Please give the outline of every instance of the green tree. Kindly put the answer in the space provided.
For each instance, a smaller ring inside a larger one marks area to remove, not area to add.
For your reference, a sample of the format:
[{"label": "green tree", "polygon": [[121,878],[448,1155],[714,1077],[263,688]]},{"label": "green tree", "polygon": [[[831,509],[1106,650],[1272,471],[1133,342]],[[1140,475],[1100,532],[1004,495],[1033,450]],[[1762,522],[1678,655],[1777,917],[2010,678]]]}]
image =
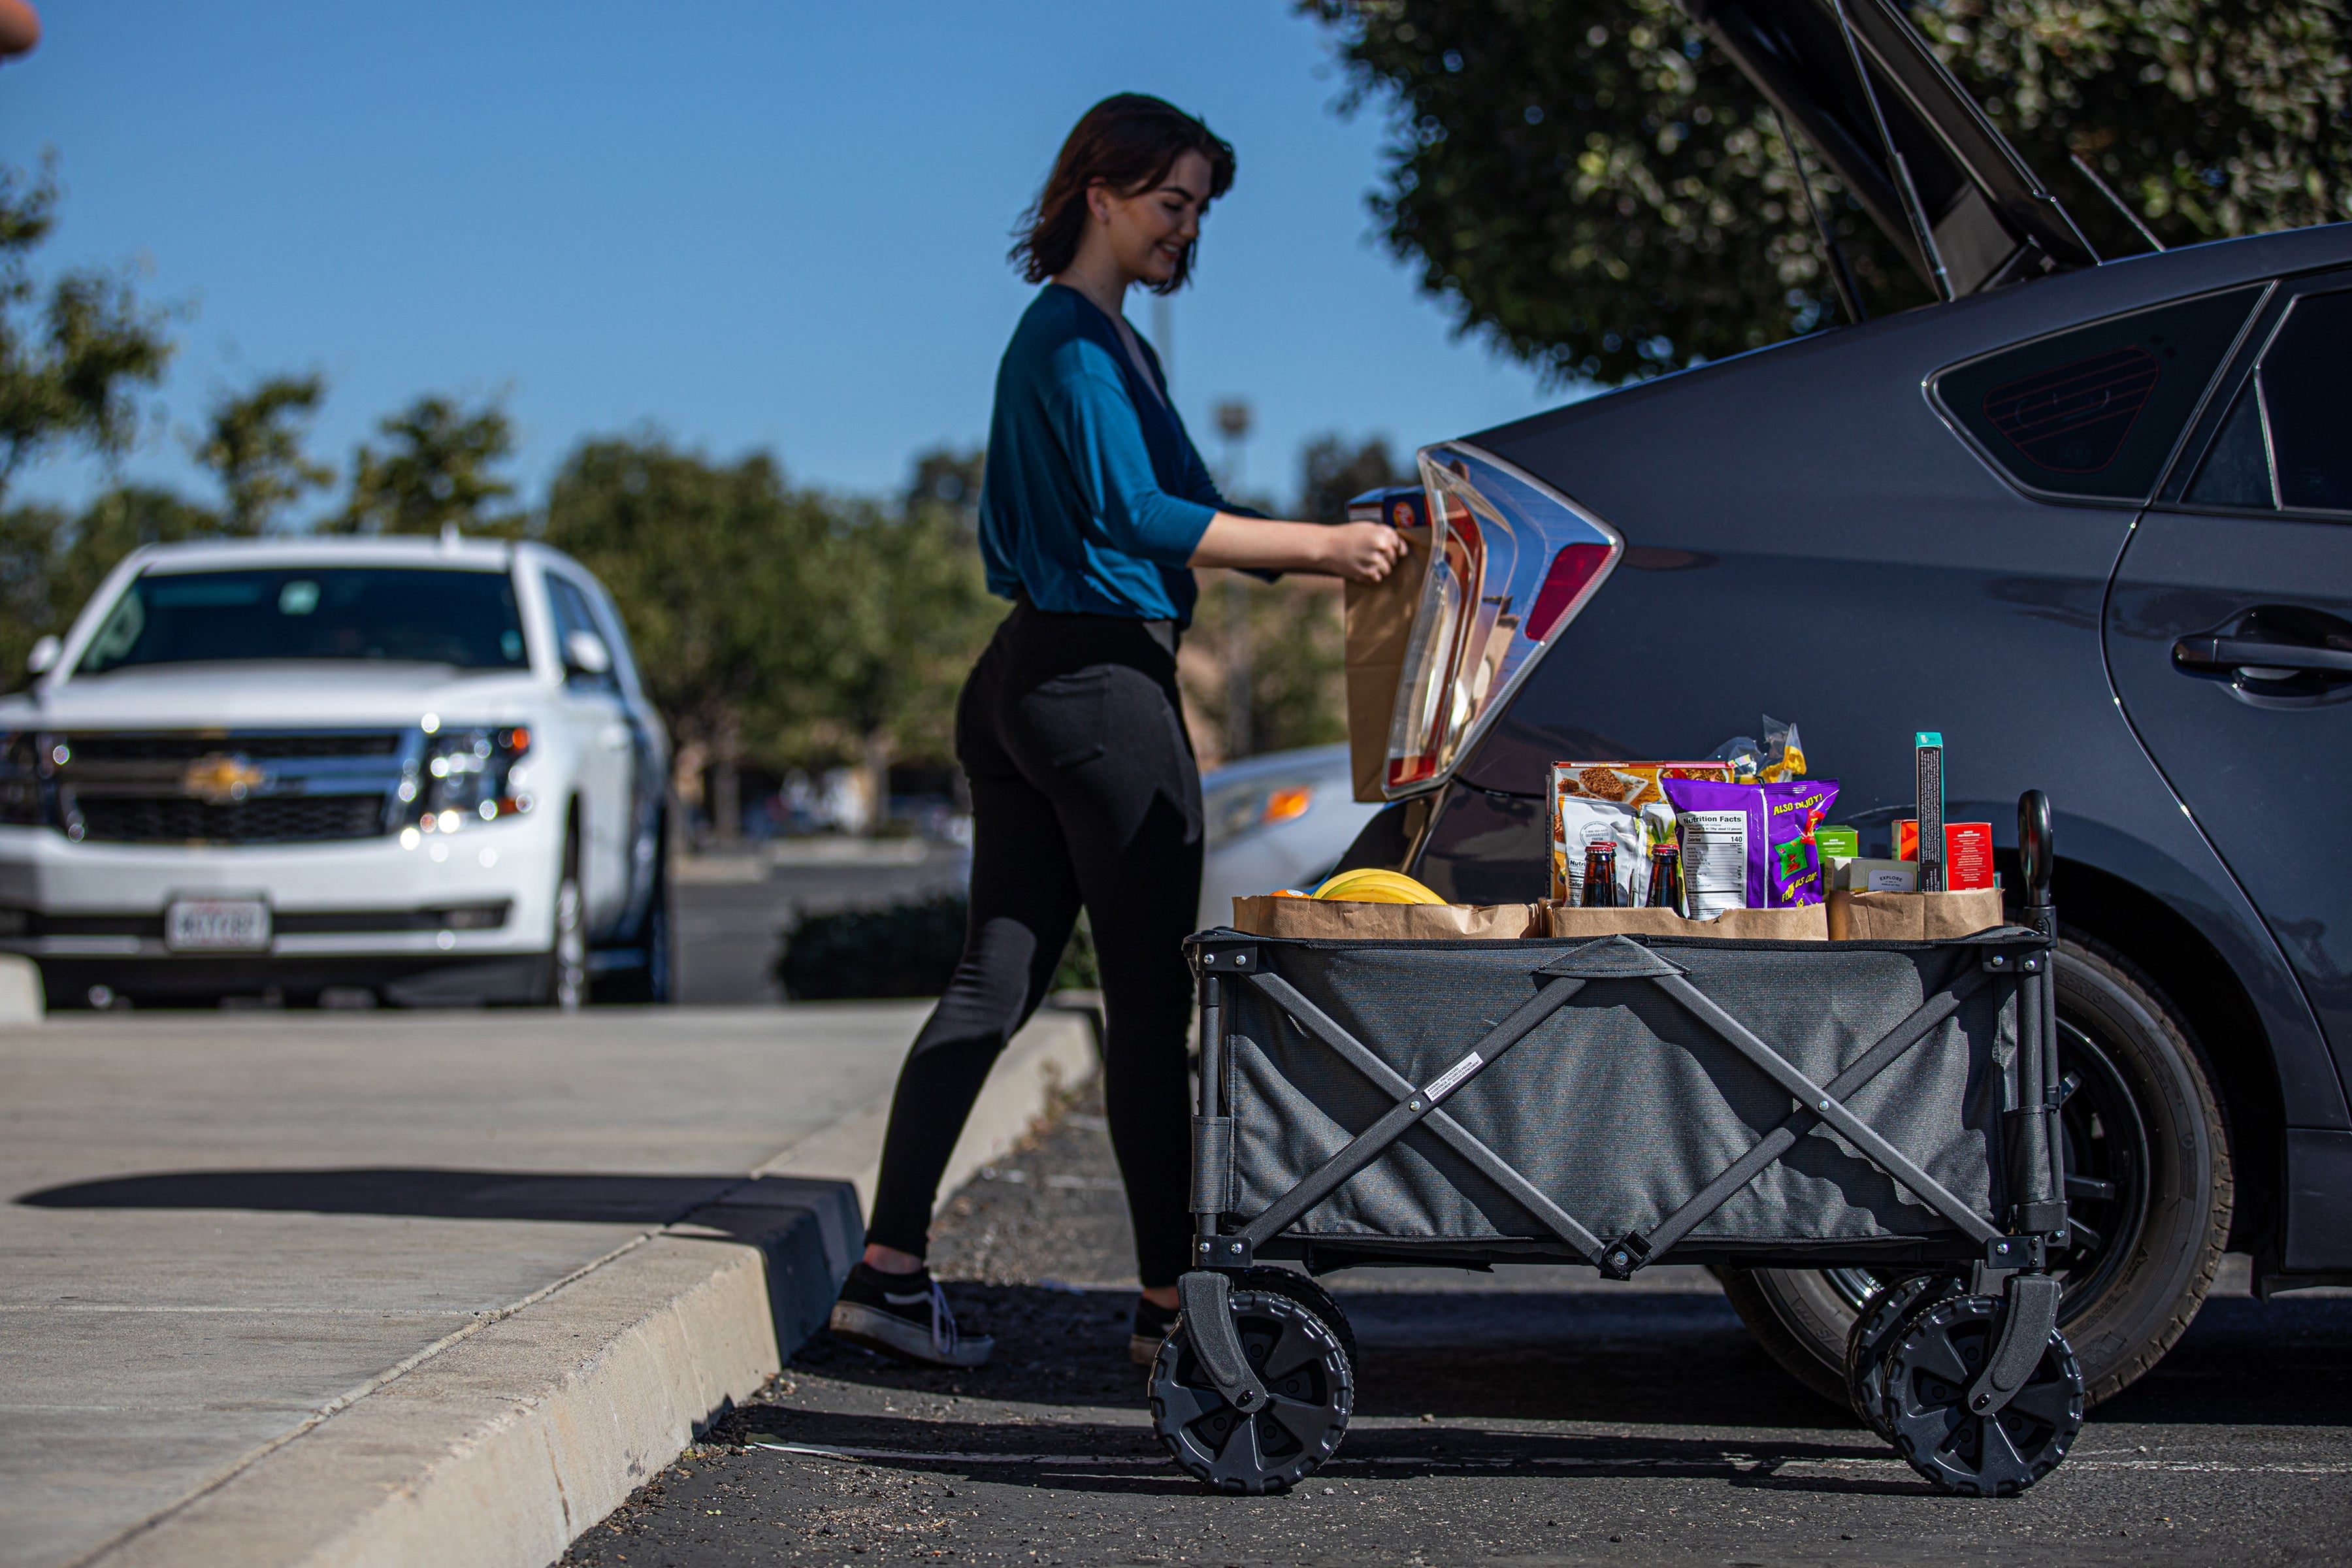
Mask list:
[{"label": "green tree", "polygon": [[[142,303],[128,278],[89,269],[69,270],[43,288],[33,276],[32,257],[54,228],[58,195],[52,157],[45,157],[37,176],[0,164],[0,500],[25,466],[60,449],[80,449],[114,458],[131,447],[140,425],[137,392],[160,381],[173,347],[165,331],[168,313]],[[62,630],[121,552],[147,538],[183,537],[207,522],[205,514],[152,489],[110,490],[79,516],[56,506],[25,506],[0,510],[0,687],[14,688],[25,679],[25,658],[34,640]]]},{"label": "green tree", "polygon": [[1307,442],[1300,458],[1301,479],[1299,495],[1293,515],[1317,522],[1332,523],[1346,521],[1348,501],[1367,491],[1415,482],[1415,474],[1411,463],[1398,464],[1385,437],[1378,437],[1352,445],[1337,434],[1327,434]]},{"label": "green tree", "polygon": [[[1204,721],[1196,740],[1223,760],[1340,741],[1346,738],[1344,626],[1341,590],[1333,580],[1295,575],[1269,584],[1235,574],[1205,574],[1194,624],[1180,657],[1180,677],[1191,710]],[[1384,437],[1351,443],[1335,433],[1310,439],[1300,451],[1298,498],[1285,514],[1325,523],[1345,521],[1347,501],[1367,490],[1411,481],[1411,472],[1398,466]],[[1247,723],[1234,724],[1234,650],[1245,650]]]},{"label": "green tree", "polygon": [[309,426],[325,395],[324,379],[314,373],[305,376],[269,376],[246,394],[225,395],[214,403],[203,437],[195,444],[194,456],[215,478],[224,494],[223,527],[230,534],[251,537],[271,530],[288,509],[309,493],[332,483],[334,469],[310,458],[304,447]]},{"label": "green tree", "polygon": [[974,536],[982,454],[940,450],[922,455],[897,508],[848,503],[838,510],[824,580],[827,612],[822,721],[840,736],[861,772],[877,826],[887,804],[888,767],[904,757],[941,759],[953,755],[953,708],[964,679],[1004,610],[988,593]]},{"label": "green tree", "polygon": [[21,684],[30,647],[41,635],[62,635],[122,556],[142,545],[215,537],[221,531],[218,515],[169,492],[146,486],[120,486],[106,490],[79,515],[47,506],[18,507],[0,514],[0,669],[7,672],[6,685]]},{"label": "green tree", "polygon": [[141,302],[130,279],[91,269],[70,270],[52,281],[45,294],[31,274],[30,257],[53,230],[58,194],[52,158],[46,156],[37,177],[0,164],[0,497],[25,465],[62,445],[77,445],[111,458],[128,450],[139,428],[138,389],[159,383],[174,347],[164,331],[167,313]]},{"label": "green tree", "polygon": [[740,771],[756,754],[773,753],[776,737],[822,710],[815,678],[832,634],[818,585],[832,543],[835,512],[819,499],[789,490],[772,459],[761,454],[724,466],[648,436],[589,441],[573,452],[553,480],[545,514],[544,539],[577,557],[605,584],[622,611],[650,695],[669,723],[678,744],[708,759],[709,818],[720,837],[732,838],[740,829]]},{"label": "green tree", "polygon": [[[1458,323],[1557,378],[1635,379],[1813,330],[1835,319],[1834,289],[1778,121],[1751,86],[1670,0],[1296,0],[1333,29],[1349,76],[1348,111],[1379,104],[1392,116],[1386,176],[1371,205],[1390,245],[1450,307]],[[2078,152],[2117,184],[2168,243],[2352,216],[2352,120],[2347,117],[2348,27],[2340,0],[1942,0],[1912,12],[1933,44],[2109,256],[2143,247],[2068,163]],[[1883,313],[1931,297],[1826,169],[1805,163],[1871,310]]]},{"label": "green tree", "polygon": [[521,531],[520,516],[490,509],[515,494],[514,485],[493,471],[513,455],[512,424],[496,400],[473,407],[438,395],[424,396],[378,424],[386,449],[362,444],[353,454],[349,498],[341,512],[327,525],[333,531],[358,533],[436,533],[451,523],[470,532],[513,533]]}]

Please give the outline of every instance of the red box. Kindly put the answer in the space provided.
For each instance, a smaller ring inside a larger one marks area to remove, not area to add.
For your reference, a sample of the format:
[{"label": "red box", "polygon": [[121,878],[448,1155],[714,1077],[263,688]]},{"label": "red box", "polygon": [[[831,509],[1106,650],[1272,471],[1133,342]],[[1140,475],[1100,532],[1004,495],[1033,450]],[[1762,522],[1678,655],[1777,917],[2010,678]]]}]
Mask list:
[{"label": "red box", "polygon": [[[1993,888],[1995,873],[1991,824],[1986,823],[1949,823],[1946,824],[1945,889],[1954,891]],[[1916,819],[1900,819],[1896,825],[1896,859],[1918,859],[1918,832]]]}]

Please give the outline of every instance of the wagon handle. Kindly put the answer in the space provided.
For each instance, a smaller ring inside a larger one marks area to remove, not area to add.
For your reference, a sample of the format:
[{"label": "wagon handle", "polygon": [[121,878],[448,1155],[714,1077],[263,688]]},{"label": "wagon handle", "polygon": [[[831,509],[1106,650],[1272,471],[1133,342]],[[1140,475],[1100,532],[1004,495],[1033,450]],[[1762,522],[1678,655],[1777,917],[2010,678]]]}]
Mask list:
[{"label": "wagon handle", "polygon": [[2054,829],[2051,802],[2044,792],[2037,788],[2026,791],[2019,799],[2018,813],[2019,829],[2018,841],[2025,889],[2025,907],[2036,910],[2049,909],[2052,903],[2051,891],[2054,860]]}]

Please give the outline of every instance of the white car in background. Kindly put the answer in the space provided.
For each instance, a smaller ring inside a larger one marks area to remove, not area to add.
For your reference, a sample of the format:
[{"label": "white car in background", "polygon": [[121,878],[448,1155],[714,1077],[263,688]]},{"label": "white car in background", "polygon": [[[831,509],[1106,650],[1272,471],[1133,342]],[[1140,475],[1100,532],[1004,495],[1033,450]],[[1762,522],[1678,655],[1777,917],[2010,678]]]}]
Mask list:
[{"label": "white car in background", "polygon": [[1203,775],[1205,860],[1197,930],[1231,924],[1234,897],[1268,893],[1285,888],[1310,889],[1328,875],[1381,804],[1354,801],[1349,748],[1345,743],[1271,753],[1244,759]]},{"label": "white car in background", "polygon": [[666,1001],[670,970],[667,861],[668,745],[607,594],[576,561],[544,546],[458,537],[298,540],[145,547],[118,565],[66,636],[36,645],[31,689],[0,699],[0,948],[36,959],[53,1003],[185,1003],[235,995],[404,1005],[524,1003],[572,1006],[586,997]]}]

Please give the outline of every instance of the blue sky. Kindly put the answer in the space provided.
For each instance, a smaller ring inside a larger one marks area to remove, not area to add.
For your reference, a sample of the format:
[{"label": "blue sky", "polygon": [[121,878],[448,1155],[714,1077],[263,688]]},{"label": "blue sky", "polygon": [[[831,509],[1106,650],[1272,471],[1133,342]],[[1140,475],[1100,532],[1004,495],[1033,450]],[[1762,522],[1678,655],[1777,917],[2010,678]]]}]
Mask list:
[{"label": "blue sky", "polygon": [[[1258,409],[1246,481],[1289,495],[1300,442],[1319,431],[1386,435],[1405,449],[1561,402],[1529,373],[1452,333],[1444,313],[1373,240],[1363,198],[1378,178],[1383,115],[1341,120],[1328,37],[1278,1],[784,4],[186,4],[184,0],[45,0],[41,48],[0,70],[0,155],[21,166],[53,145],[68,195],[43,264],[139,264],[150,297],[185,305],[181,353],[129,474],[198,489],[183,441],[213,397],[273,371],[320,369],[332,388],[313,448],[341,465],[380,416],[424,391],[505,395],[522,439],[515,476],[533,497],[578,439],[650,426],[719,457],[767,447],[798,480],[866,491],[895,487],[918,449],[983,438],[996,357],[1029,293],[1003,261],[1008,230],[1078,112],[1109,90],[1151,90],[1195,110],[1238,147],[1239,183],[1209,216],[1195,286],[1174,302],[1174,375],[1180,408],[1213,459],[1210,405],[1239,395]],[[28,475],[16,494],[81,500],[103,476],[70,460]],[[1138,295],[1129,314],[1148,331],[1150,303]]]}]

